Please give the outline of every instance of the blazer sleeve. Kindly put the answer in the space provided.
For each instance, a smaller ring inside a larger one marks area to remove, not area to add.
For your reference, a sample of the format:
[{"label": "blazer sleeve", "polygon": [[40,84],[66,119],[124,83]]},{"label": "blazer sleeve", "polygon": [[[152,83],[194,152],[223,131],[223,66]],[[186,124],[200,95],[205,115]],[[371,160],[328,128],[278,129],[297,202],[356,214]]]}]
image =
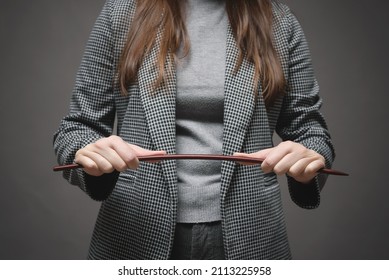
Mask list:
[{"label": "blazer sleeve", "polygon": [[[68,164],[73,162],[76,151],[101,138],[110,136],[112,134],[115,116],[115,108],[113,88],[114,75],[113,56],[113,43],[111,25],[112,1],[107,1],[96,21],[87,44],[79,70],[77,74],[75,86],[72,95],[70,103],[70,112],[61,122],[59,129],[54,135],[53,143],[58,162],[60,164]],[[64,177],[73,185],[77,185],[91,197],[96,200],[104,200],[111,192],[117,180],[119,172],[115,172],[97,177],[91,176],[87,174],[81,169],[62,172]]]},{"label": "blazer sleeve", "polygon": [[[322,155],[325,159],[327,169],[331,166],[335,156],[334,150],[325,120],[319,110],[322,104],[322,100],[319,96],[319,87],[314,75],[309,48],[305,36],[301,27],[295,16],[287,9],[286,14],[289,24],[289,58],[287,88],[276,129],[277,134],[285,141],[289,140],[300,143],[306,147],[313,150]],[[294,202],[299,206],[305,208],[315,208],[319,206],[320,200],[320,192],[328,176],[320,174],[313,180],[313,183],[306,185],[298,182],[288,176],[288,184],[291,197]]]}]

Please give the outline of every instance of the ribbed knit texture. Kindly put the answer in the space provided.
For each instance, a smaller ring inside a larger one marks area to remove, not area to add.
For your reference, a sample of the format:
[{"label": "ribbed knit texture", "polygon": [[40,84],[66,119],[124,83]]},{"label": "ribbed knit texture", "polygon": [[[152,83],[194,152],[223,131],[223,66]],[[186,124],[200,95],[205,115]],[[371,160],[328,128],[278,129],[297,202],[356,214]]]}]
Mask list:
[{"label": "ribbed knit texture", "polygon": [[[176,129],[176,153],[194,153],[203,154],[207,153],[222,154],[222,148],[225,68],[226,52],[227,17],[224,0],[188,0],[186,24],[191,46],[189,54],[181,59],[177,67]],[[177,221],[194,223],[216,221],[221,219],[220,208],[221,162],[217,161],[199,161],[177,161],[178,189],[178,206]],[[182,56],[182,49],[179,55]]]}]

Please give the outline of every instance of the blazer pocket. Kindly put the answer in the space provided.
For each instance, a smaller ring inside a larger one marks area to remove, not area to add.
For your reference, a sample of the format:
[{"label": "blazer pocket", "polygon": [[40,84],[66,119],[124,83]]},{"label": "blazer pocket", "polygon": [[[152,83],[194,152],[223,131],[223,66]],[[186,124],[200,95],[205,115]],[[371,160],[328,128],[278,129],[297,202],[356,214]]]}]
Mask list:
[{"label": "blazer pocket", "polygon": [[134,185],[136,177],[132,174],[128,172],[122,172],[119,176],[116,185],[111,194],[108,198],[105,206],[109,205],[110,208],[121,208],[118,206],[124,207],[128,207],[128,203],[129,203],[138,197],[138,191]]},{"label": "blazer pocket", "polygon": [[279,185],[279,181],[278,183],[277,177],[274,173],[270,173],[268,174],[264,174],[264,179],[263,177],[264,183],[265,188],[271,188],[278,187]]},{"label": "blazer pocket", "polygon": [[136,178],[136,176],[132,173],[134,172],[124,171],[126,172],[121,172],[118,179],[116,188],[117,187],[120,185],[125,186],[131,186],[133,185]]}]

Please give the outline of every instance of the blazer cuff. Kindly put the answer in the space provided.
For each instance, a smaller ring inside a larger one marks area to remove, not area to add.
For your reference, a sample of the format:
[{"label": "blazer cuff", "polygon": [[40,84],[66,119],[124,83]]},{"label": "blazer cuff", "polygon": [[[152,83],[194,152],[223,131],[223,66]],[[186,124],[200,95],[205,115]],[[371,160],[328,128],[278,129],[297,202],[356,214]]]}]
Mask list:
[{"label": "blazer cuff", "polygon": [[309,209],[314,209],[318,207],[320,203],[320,193],[321,189],[325,182],[325,178],[322,178],[324,174],[319,174],[313,179],[311,183],[305,184],[297,181],[293,178],[287,175],[287,179],[289,188],[290,195],[293,202],[297,205],[302,208]]},{"label": "blazer cuff", "polygon": [[103,201],[107,199],[112,192],[117,182],[119,176],[119,172],[117,171],[99,176],[93,176],[88,174],[84,171],[82,169],[78,169],[77,171],[79,179],[81,183],[81,188],[94,200],[99,201]]}]

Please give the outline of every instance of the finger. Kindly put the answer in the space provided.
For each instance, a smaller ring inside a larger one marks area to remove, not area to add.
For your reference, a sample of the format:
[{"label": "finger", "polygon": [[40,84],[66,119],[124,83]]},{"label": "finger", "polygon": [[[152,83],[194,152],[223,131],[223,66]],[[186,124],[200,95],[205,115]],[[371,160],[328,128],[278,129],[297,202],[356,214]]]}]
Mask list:
[{"label": "finger", "polygon": [[104,150],[99,152],[104,157],[111,163],[115,170],[120,171],[120,172],[132,167],[135,166],[137,167],[137,160],[135,156],[133,158],[134,164],[130,164],[126,162],[127,158],[123,158],[123,156],[118,153],[117,150],[110,148]]},{"label": "finger", "polygon": [[321,160],[315,160],[311,162],[305,167],[304,174],[316,176],[319,170],[325,167],[325,165],[323,161]]},{"label": "finger", "polygon": [[[232,155],[234,156],[241,157],[253,158],[257,159],[261,161],[263,161],[266,156],[263,156],[268,153],[272,148],[270,149],[262,150],[258,152],[247,154],[249,153],[244,153],[236,152]],[[242,165],[255,165],[259,163],[246,162],[238,161],[236,162]]]},{"label": "finger", "polygon": [[[289,172],[292,167],[302,158],[302,154],[298,153],[289,153],[287,154],[279,160],[273,168],[273,172],[277,174],[278,175],[283,175]],[[309,162],[312,161],[311,159]]]},{"label": "finger", "polygon": [[130,147],[128,143],[124,141],[120,138],[113,138],[113,139],[110,144],[110,145],[124,163],[125,165],[125,169],[129,168],[132,169],[137,169],[139,165],[139,161],[137,157],[136,153],[133,148]]},{"label": "finger", "polygon": [[[167,154],[166,151],[154,151],[145,149],[136,145],[130,144],[128,144],[131,148],[132,149],[134,150],[137,157],[144,156],[152,156],[165,155]],[[159,160],[147,160],[147,162],[152,163],[156,163],[161,161]]]},{"label": "finger", "polygon": [[[118,149],[118,145],[120,148],[120,143],[123,142],[120,137],[109,137],[111,138],[106,138],[93,144],[88,147],[90,151],[92,151],[99,154],[105,158],[113,167],[115,170],[119,171],[123,171],[127,169],[128,165],[118,153],[117,151]],[[122,144],[122,146],[126,146],[124,145]]]},{"label": "finger", "polygon": [[273,152],[276,148],[277,147],[270,147],[272,148],[263,149],[255,153],[258,158],[261,159],[265,160],[268,155]]},{"label": "finger", "polygon": [[85,150],[82,154],[92,160],[97,166],[99,170],[103,173],[111,173],[115,170],[112,164],[104,157],[100,154],[93,151]]},{"label": "finger", "polygon": [[93,176],[100,176],[104,173],[100,171],[97,165],[94,161],[87,157],[83,155],[78,155],[74,161],[76,163],[81,165],[86,173]]},{"label": "finger", "polygon": [[274,168],[280,161],[280,160],[292,151],[290,147],[287,145],[278,145],[270,150],[267,155],[265,159],[261,165],[261,167],[264,172],[264,173],[268,173],[272,172]]},{"label": "finger", "polygon": [[295,180],[300,182],[303,183],[307,183],[311,182],[313,178],[317,175],[318,170],[324,167],[324,164],[322,160],[314,160],[307,164],[308,165],[304,164],[306,166],[305,167],[303,171],[300,175],[294,176],[292,176]]},{"label": "finger", "polygon": [[135,151],[137,157],[138,156],[143,156],[160,155],[165,155],[166,153],[166,151],[156,151],[145,149],[139,146],[131,144],[127,144]]},{"label": "finger", "polygon": [[[256,158],[255,155],[251,154],[241,153],[234,153],[233,156],[245,157],[250,158]],[[239,161],[237,161],[237,162],[238,164],[245,165],[254,165],[258,163],[245,162]]]},{"label": "finger", "polygon": [[296,177],[304,176],[304,174],[306,167],[315,159],[311,158],[302,158],[293,164],[289,169],[287,173],[289,176],[298,178]]}]

